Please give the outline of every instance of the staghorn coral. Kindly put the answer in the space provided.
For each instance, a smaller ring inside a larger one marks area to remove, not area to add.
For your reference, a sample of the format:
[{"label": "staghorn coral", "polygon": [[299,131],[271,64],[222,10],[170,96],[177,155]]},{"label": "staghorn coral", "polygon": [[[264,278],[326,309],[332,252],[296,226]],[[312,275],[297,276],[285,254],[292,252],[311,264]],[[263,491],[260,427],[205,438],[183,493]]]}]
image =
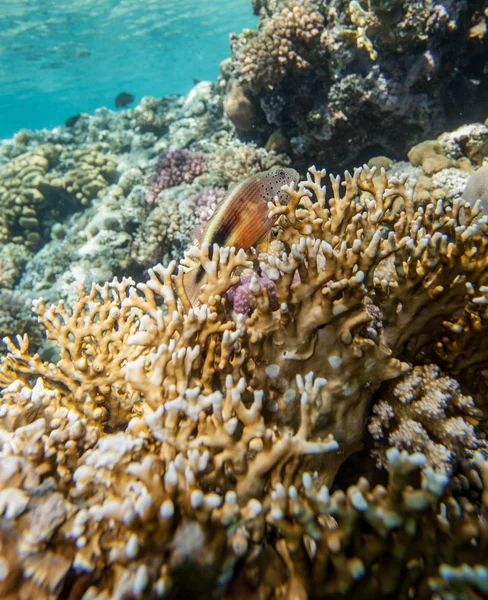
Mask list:
[{"label": "staghorn coral", "polygon": [[155,166],[155,170],[146,194],[146,200],[149,204],[153,204],[156,200],[159,193],[165,189],[178,185],[184,182],[190,183],[199,175],[206,172],[208,157],[201,152],[196,152],[186,149],[180,150],[169,150],[161,153]]},{"label": "staghorn coral", "polygon": [[[427,464],[449,474],[463,456],[472,456],[474,451],[486,446],[478,439],[475,428],[469,421],[470,417],[480,416],[471,397],[463,395],[457,381],[442,374],[437,366],[433,364],[416,368],[382,392],[373,409],[373,415],[368,424],[369,431],[376,442],[386,440],[386,448],[393,447],[411,452],[421,452],[426,456]],[[386,467],[386,451],[377,443],[374,453],[380,466]]]},{"label": "staghorn coral", "polygon": [[[363,478],[354,486],[330,494],[328,488],[342,462],[362,445],[366,414],[376,388],[410,368],[406,364],[438,353],[452,317],[468,308],[476,315],[485,307],[471,302],[470,289],[480,294],[488,276],[486,222],[475,219],[479,208],[460,200],[415,207],[412,189],[406,182],[366,168],[332,179],[330,192],[324,184],[325,172],[312,168],[302,184],[285,188],[290,203],[271,202],[270,210],[278,219],[278,240],[259,252],[204,246],[190,249],[181,265],[151,268],[147,284],[118,279],[83,294],[71,310],[39,300],[34,307],[49,338],[59,345],[60,360],[53,365],[29,354],[27,338],[7,341],[9,352],[0,367],[3,400],[0,423],[2,461],[0,508],[10,536],[1,539],[6,576],[0,589],[4,596],[33,592],[39,598],[71,593],[73,597],[204,597],[209,594],[265,598],[350,597],[426,597],[442,573],[440,563],[455,567],[463,560],[472,567],[485,560],[488,541],[486,526],[486,491],[477,507],[451,497],[447,477],[426,468],[418,481],[426,457],[390,451],[389,487],[373,487]],[[244,269],[255,270],[249,288],[256,300],[250,316],[233,315],[225,295],[240,279]],[[191,307],[183,286],[184,271],[202,266],[208,275],[197,306]],[[275,283],[278,310],[272,305],[267,288],[258,283],[262,273]],[[480,456],[474,466],[487,489],[488,468]]]}]

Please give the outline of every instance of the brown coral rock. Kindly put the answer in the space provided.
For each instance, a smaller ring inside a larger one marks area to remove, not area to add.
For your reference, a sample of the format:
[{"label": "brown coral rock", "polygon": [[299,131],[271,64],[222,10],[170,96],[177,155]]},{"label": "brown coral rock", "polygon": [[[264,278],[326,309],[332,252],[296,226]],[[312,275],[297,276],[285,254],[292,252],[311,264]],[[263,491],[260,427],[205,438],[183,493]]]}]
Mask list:
[{"label": "brown coral rock", "polygon": [[444,155],[441,144],[435,140],[429,140],[420,143],[412,148],[408,154],[408,158],[411,163],[416,166],[422,166],[424,171],[428,176],[454,165],[456,163]]},{"label": "brown coral rock", "polygon": [[229,117],[236,129],[244,131],[248,131],[253,127],[254,121],[254,109],[251,101],[246,95],[243,87],[235,79],[231,79],[228,84],[227,92],[223,104],[225,113]]}]

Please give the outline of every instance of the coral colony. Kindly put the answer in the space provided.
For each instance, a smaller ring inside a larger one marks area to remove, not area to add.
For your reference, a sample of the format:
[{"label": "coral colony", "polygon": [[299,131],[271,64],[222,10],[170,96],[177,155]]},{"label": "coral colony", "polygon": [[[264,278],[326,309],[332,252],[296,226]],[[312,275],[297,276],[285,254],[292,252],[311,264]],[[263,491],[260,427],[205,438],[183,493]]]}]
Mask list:
[{"label": "coral colony", "polygon": [[[487,437],[488,243],[487,188],[488,126],[476,111],[471,124],[452,122],[440,96],[476,77],[477,57],[487,50],[487,7],[481,3],[396,1],[376,2],[253,0],[260,27],[233,37],[232,52],[216,82],[199,82],[186,97],[144,98],[135,108],[78,115],[69,127],[21,132],[0,144],[0,331],[5,345],[0,362],[0,597],[5,600],[209,599],[391,599],[478,600],[488,595],[488,446]],[[243,243],[241,227],[256,205],[260,201],[267,226],[250,243]],[[228,204],[248,182],[261,182],[241,201]],[[186,285],[190,274],[199,273],[195,298]],[[431,57],[428,41],[435,35],[440,51]],[[472,65],[464,81],[456,64]],[[476,87],[470,97],[484,111]],[[435,74],[445,67],[455,79]]]}]

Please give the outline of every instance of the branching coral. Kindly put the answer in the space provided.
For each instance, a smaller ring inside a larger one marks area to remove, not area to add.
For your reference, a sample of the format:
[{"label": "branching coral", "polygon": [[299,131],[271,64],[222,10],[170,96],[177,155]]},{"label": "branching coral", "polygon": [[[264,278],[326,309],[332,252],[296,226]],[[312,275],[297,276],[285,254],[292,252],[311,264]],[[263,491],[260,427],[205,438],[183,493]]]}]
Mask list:
[{"label": "branching coral", "polygon": [[318,11],[316,3],[309,0],[302,2],[290,0],[282,9],[263,22],[259,32],[254,37],[249,37],[249,32],[236,36],[231,36],[231,43],[235,61],[235,68],[238,75],[244,81],[255,91],[268,87],[272,88],[274,84],[279,83],[288,72],[304,70],[310,66],[307,60],[308,47],[313,39],[318,36],[323,26],[324,20],[322,14]]},{"label": "branching coral", "polygon": [[151,204],[155,202],[158,195],[161,191],[169,187],[175,186],[183,182],[192,183],[193,179],[207,170],[207,156],[201,152],[196,152],[186,149],[180,150],[170,150],[161,153],[156,164],[154,174],[152,178],[146,194],[146,201]]},{"label": "branching coral", "polygon": [[[367,427],[375,440],[387,440],[386,448],[392,446],[410,451],[421,452],[426,456],[429,465],[450,473],[461,457],[470,455],[485,445],[477,437],[475,427],[469,422],[470,418],[480,416],[471,397],[462,394],[458,383],[450,377],[442,376],[438,367],[433,365],[416,368],[382,393],[381,398],[373,407],[373,415]],[[380,466],[386,466],[386,454],[384,449],[380,447],[375,452]]]},{"label": "branching coral", "polygon": [[[425,465],[425,455],[389,452],[390,484],[373,488],[363,479],[346,491],[327,490],[344,459],[362,446],[365,419],[374,391],[384,382],[410,369],[408,362],[438,353],[452,315],[483,309],[471,301],[470,289],[482,294],[488,276],[486,222],[475,219],[480,206],[460,201],[416,207],[407,182],[364,168],[331,181],[331,193],[324,184],[325,172],[312,168],[305,182],[285,187],[290,203],[272,202],[269,209],[277,219],[278,239],[260,252],[205,246],[190,249],[182,263],[150,269],[147,284],[116,280],[80,296],[72,310],[38,301],[34,307],[48,335],[61,349],[57,365],[29,354],[27,339],[7,340],[9,352],[0,365],[3,402],[0,417],[2,469],[0,507],[10,537],[2,539],[4,577],[2,595],[34,593],[40,598],[71,592],[74,597],[203,597],[210,592],[239,598],[239,588],[262,598],[351,597],[386,597],[397,592],[424,599],[432,578],[439,577],[441,561],[455,567],[461,559],[473,566],[487,555],[486,521],[477,519],[476,509],[449,496],[447,476],[425,469],[420,483],[409,475]],[[248,316],[234,314],[225,294],[240,281],[245,268],[255,271],[248,286],[256,301]],[[206,275],[197,306],[190,305],[182,279],[186,270],[203,267]],[[276,305],[258,278],[264,275],[275,284]],[[479,477],[488,477],[484,461],[479,457]],[[405,578],[405,564],[415,565]]]}]

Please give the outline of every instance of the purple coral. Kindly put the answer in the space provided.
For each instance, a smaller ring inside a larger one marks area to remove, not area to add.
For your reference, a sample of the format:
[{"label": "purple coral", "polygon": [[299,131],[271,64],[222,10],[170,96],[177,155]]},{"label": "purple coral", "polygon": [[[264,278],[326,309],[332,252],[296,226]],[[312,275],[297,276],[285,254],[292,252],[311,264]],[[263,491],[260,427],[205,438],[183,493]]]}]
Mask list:
[{"label": "purple coral", "polygon": [[[251,276],[243,276],[238,284],[230,288],[225,294],[231,303],[234,311],[237,313],[246,313],[256,307],[256,299],[250,288]],[[278,310],[277,291],[275,283],[265,275],[260,276],[255,276],[261,287],[267,289],[272,310]]]},{"label": "purple coral", "polygon": [[196,152],[186,149],[163,151],[159,156],[158,160],[155,166],[155,170],[146,194],[146,201],[151,204],[154,203],[159,193],[164,189],[178,185],[184,182],[191,183],[193,179],[207,170],[207,162],[208,158],[203,152]]},{"label": "purple coral", "polygon": [[188,206],[193,213],[197,216],[200,222],[205,222],[211,217],[217,206],[226,194],[225,188],[213,186],[208,186],[188,198]]}]

